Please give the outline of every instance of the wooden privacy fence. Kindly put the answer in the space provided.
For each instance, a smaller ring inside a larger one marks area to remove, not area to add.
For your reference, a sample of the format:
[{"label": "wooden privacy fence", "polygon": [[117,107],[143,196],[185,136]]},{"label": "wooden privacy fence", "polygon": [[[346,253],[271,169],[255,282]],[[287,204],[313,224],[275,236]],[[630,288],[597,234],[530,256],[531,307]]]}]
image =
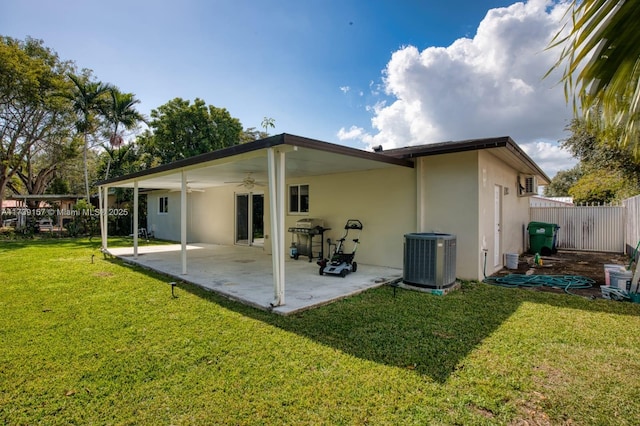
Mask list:
[{"label": "wooden privacy fence", "polygon": [[627,243],[626,238],[626,206],[580,206],[558,207],[531,207],[530,212],[531,221],[553,223],[559,225],[556,247],[560,249],[570,249],[588,251],[615,252],[621,253],[625,251]]}]

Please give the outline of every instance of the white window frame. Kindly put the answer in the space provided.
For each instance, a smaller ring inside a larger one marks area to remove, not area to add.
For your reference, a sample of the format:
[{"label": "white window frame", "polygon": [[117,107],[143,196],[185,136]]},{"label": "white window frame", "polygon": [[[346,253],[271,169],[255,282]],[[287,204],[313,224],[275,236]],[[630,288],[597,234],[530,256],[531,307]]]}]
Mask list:
[{"label": "white window frame", "polygon": [[[288,213],[292,215],[308,215],[310,206],[310,184],[292,184],[288,186],[287,192],[288,196],[287,198],[288,202]],[[307,193],[307,211],[300,211],[302,198],[301,191],[301,187],[306,187]],[[297,196],[297,209],[293,210],[291,201],[292,195],[291,191],[294,187],[298,189]]]},{"label": "white window frame", "polygon": [[160,196],[158,199],[158,214],[159,214],[163,215],[168,214],[168,196]]}]

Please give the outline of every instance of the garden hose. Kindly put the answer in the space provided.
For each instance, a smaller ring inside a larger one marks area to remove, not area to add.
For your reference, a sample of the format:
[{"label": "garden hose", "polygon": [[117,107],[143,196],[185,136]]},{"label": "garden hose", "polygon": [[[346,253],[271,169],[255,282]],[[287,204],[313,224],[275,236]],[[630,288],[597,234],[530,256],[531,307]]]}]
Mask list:
[{"label": "garden hose", "polygon": [[483,272],[484,276],[483,282],[504,287],[539,287],[543,286],[561,288],[568,294],[576,295],[569,290],[576,289],[584,289],[591,288],[595,282],[594,280],[586,277],[573,275],[539,275],[511,274],[501,277],[486,277],[486,270],[487,254],[485,251],[484,268]]}]

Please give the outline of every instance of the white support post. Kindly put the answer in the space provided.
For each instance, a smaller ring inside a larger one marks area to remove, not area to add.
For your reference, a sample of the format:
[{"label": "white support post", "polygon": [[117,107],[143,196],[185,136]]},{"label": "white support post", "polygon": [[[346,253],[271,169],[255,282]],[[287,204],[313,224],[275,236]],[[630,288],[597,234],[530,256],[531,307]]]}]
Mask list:
[{"label": "white support post", "polygon": [[182,170],[181,175],[181,205],[180,209],[181,229],[181,252],[182,274],[187,274],[187,187],[186,174],[184,170]]},{"label": "white support post", "polygon": [[102,236],[102,241],[103,249],[106,250],[108,249],[108,214],[107,216],[108,210],[108,188],[106,185],[103,190],[104,192],[102,199],[103,205],[99,207],[101,208],[100,214],[103,218],[102,224],[103,228]]},{"label": "white support post", "polygon": [[278,205],[278,220],[279,224],[278,229],[279,234],[278,243],[279,263],[280,285],[279,298],[281,306],[285,304],[285,259],[284,255],[285,251],[285,199],[284,195],[285,189],[285,152],[279,150],[276,159],[276,165],[277,169],[276,178],[276,194]]},{"label": "white support post", "polygon": [[277,179],[277,174],[276,160],[274,148],[270,147],[267,150],[268,174],[268,180],[270,217],[272,254],[272,263],[274,294],[274,301],[270,304],[273,306],[279,306],[283,304],[282,297],[281,286],[282,275],[280,271],[282,264],[281,259],[283,252],[279,249],[282,245],[280,241],[281,237],[279,216],[280,212],[278,207],[279,203]]},{"label": "white support post", "polygon": [[134,189],[133,222],[133,233],[134,255],[134,259],[138,259],[138,232],[139,234],[138,225],[138,220],[139,194],[138,181],[134,181]]},{"label": "white support post", "polygon": [[102,187],[98,187],[99,205],[99,213],[100,211],[99,218],[100,229],[101,239],[101,248],[105,248],[105,243],[104,222],[104,218],[102,214],[103,202],[103,198]]}]

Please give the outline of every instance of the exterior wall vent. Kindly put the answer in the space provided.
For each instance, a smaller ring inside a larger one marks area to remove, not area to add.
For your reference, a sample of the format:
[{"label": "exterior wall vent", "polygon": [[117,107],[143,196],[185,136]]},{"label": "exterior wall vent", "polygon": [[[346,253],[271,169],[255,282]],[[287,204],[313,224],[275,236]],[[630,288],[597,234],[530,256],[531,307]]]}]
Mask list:
[{"label": "exterior wall vent", "polygon": [[456,277],[456,236],[451,234],[431,233],[412,233],[405,234],[404,257],[404,265],[403,282],[406,284],[421,287],[440,289],[455,285]]}]

